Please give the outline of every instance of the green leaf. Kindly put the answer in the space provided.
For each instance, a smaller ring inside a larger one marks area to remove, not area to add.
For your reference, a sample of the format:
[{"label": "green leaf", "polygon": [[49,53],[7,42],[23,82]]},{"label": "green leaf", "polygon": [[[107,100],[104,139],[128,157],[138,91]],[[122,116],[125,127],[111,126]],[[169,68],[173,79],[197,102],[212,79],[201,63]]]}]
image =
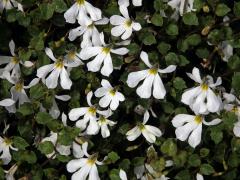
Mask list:
[{"label": "green leaf", "polygon": [[176,77],[173,82],[173,84],[174,88],[178,90],[182,90],[186,88],[187,88],[185,81],[181,78],[180,77]]},{"label": "green leaf", "polygon": [[163,19],[161,15],[156,13],[152,16],[151,20],[152,24],[154,24],[156,26],[162,26],[163,24]]},{"label": "green leaf", "polygon": [[132,162],[135,167],[143,165],[145,160],[145,157],[135,157]]},{"label": "green leaf", "polygon": [[206,148],[201,148],[200,151],[200,156],[203,157],[207,157],[209,154],[210,150]]},{"label": "green leaf", "polygon": [[26,140],[25,142],[25,138],[24,140],[23,138],[18,136],[14,136],[13,139],[13,143],[14,147],[15,147],[21,150],[26,150],[24,149],[30,145],[28,144]]},{"label": "green leaf", "polygon": [[240,70],[240,57],[236,54],[234,54],[234,55],[230,57],[228,61],[228,65],[231,69],[236,70]]},{"label": "green leaf", "polygon": [[67,6],[65,2],[63,1],[65,0],[54,0],[53,2],[55,6],[55,12],[60,13],[65,12],[67,10]]},{"label": "green leaf", "polygon": [[238,72],[234,74],[232,78],[232,87],[239,96],[240,94],[240,85],[239,87],[240,81],[240,72]]},{"label": "green leaf", "polygon": [[189,45],[192,46],[197,46],[201,41],[201,36],[198,34],[193,34],[189,36],[188,36],[186,40]]},{"label": "green leaf", "polygon": [[213,140],[215,144],[217,144],[221,142],[223,137],[223,135],[222,131],[221,131],[217,128],[212,128],[210,135],[212,140]]},{"label": "green leaf", "polygon": [[200,158],[197,154],[193,154],[189,156],[188,161],[189,166],[193,167],[197,167],[200,166],[201,162]]},{"label": "green leaf", "polygon": [[240,16],[240,2],[238,2],[234,1],[234,8],[233,9],[235,16]]},{"label": "green leaf", "polygon": [[20,150],[18,151],[14,151],[13,154],[13,159],[17,160],[15,161],[19,161],[28,162],[30,164],[35,164],[37,160],[36,154],[32,151],[27,151]]},{"label": "green leaf", "polygon": [[225,4],[221,3],[222,4],[218,4],[216,8],[215,14],[218,16],[224,16],[229,12],[232,10]]},{"label": "green leaf", "polygon": [[33,51],[29,50],[21,49],[18,53],[20,59],[24,61],[28,61],[30,59],[32,52]]},{"label": "green leaf", "polygon": [[116,161],[120,159],[120,158],[118,154],[116,152],[112,151],[113,152],[108,153],[108,160],[112,161],[111,162],[111,163],[115,163]]},{"label": "green leaf", "polygon": [[190,13],[185,13],[183,16],[183,20],[184,24],[189,25],[198,25],[199,24],[198,20],[198,16],[197,18],[196,13],[192,12],[188,12]]},{"label": "green leaf", "polygon": [[175,36],[178,35],[179,31],[178,33],[178,26],[175,24],[169,24],[166,28],[166,33],[171,36]]},{"label": "green leaf", "polygon": [[192,180],[192,178],[191,178],[189,170],[183,170],[179,172],[175,177],[176,180]]},{"label": "green leaf", "polygon": [[169,52],[165,57],[166,64],[169,65],[173,65],[178,63],[179,61],[178,57],[175,53],[171,52]]},{"label": "green leaf", "polygon": [[175,156],[177,152],[177,147],[175,143],[172,139],[167,139],[161,146],[161,152],[168,155],[169,156]]},{"label": "green leaf", "polygon": [[33,37],[30,42],[30,46],[36,50],[39,51],[39,50],[43,50],[44,48],[44,41],[43,37],[44,39],[44,34],[46,33],[42,32],[36,36]]},{"label": "green leaf", "polygon": [[36,117],[36,121],[40,124],[46,124],[50,122],[52,119],[53,121],[53,119],[50,114],[43,112],[39,112]]},{"label": "green leaf", "polygon": [[156,40],[154,35],[151,33],[147,33],[144,38],[143,41],[144,44],[147,45],[151,45],[156,44]]},{"label": "green leaf", "polygon": [[160,42],[157,47],[158,51],[162,54],[164,55],[171,49],[171,45],[164,42]]},{"label": "green leaf", "polygon": [[41,143],[38,145],[38,148],[41,152],[42,153],[46,155],[52,153],[54,150],[54,144],[53,146],[52,142],[48,141],[45,141]]},{"label": "green leaf", "polygon": [[39,8],[41,13],[41,17],[45,20],[46,20],[50,19],[53,15],[55,10],[55,4],[43,3],[45,4],[40,4]]},{"label": "green leaf", "polygon": [[21,105],[17,111],[18,112],[22,114],[24,116],[30,115],[34,113],[33,108],[31,103],[25,103]]},{"label": "green leaf", "polygon": [[43,85],[39,84],[36,85],[31,87],[30,90],[30,98],[35,99],[39,99],[43,97],[44,95],[44,91],[46,90]]},{"label": "green leaf", "polygon": [[200,173],[204,175],[210,175],[215,172],[214,168],[209,164],[202,164],[200,168]]}]

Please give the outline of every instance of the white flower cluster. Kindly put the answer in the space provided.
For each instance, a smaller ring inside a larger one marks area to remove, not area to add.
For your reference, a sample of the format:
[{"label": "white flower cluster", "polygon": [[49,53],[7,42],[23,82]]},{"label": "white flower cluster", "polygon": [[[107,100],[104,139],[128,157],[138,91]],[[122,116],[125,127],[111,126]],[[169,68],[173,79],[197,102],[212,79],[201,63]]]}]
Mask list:
[{"label": "white flower cluster", "polygon": [[[88,106],[84,107],[75,108],[70,111],[68,115],[69,119],[76,122],[76,126],[82,130],[81,135],[96,135],[100,131],[103,138],[110,137],[110,128],[118,123],[108,119],[117,109],[121,102],[125,101],[125,97],[118,86],[113,87],[107,79],[115,70],[122,67],[113,67],[112,54],[120,55],[121,56],[126,55],[129,51],[125,46],[131,43],[129,39],[134,32],[142,29],[141,25],[129,16],[128,7],[130,4],[129,0],[118,0],[119,10],[122,16],[118,15],[114,15],[109,19],[102,16],[102,11],[95,7],[85,0],[76,0],[72,7],[64,13],[64,17],[67,23],[73,24],[77,22],[79,27],[70,30],[68,39],[72,41],[79,37],[81,38],[81,52],[70,51],[61,57],[55,57],[53,51],[46,46],[45,53],[53,62],[38,68],[36,76],[26,87],[21,74],[21,65],[28,68],[34,67],[34,63],[30,61],[22,61],[15,51],[15,45],[13,41],[9,42],[10,51],[13,56],[0,56],[0,65],[6,64],[5,68],[0,69],[0,78],[8,80],[13,85],[10,91],[12,97],[0,101],[0,106],[4,106],[10,113],[16,113],[16,104],[19,106],[27,102],[31,102],[25,90],[30,88],[38,84],[40,80],[50,89],[54,89],[58,87],[60,80],[60,86],[65,90],[70,90],[73,84],[70,75],[72,69],[84,65],[83,62],[88,61],[86,64],[88,71],[95,72],[99,72],[105,77],[101,82],[101,86],[93,92],[91,90],[86,96]],[[232,111],[236,113],[239,119],[235,126],[233,131],[236,136],[240,137],[240,101],[232,94],[223,93],[224,101],[222,101],[221,93],[217,94],[217,88],[222,82],[220,76],[215,83],[213,77],[208,75],[202,79],[198,68],[193,68],[192,73],[186,74],[199,85],[187,90],[182,95],[181,102],[189,106],[196,115],[180,114],[176,115],[172,121],[173,126],[176,127],[176,135],[177,139],[184,141],[188,139],[188,143],[194,148],[201,143],[202,124],[209,126],[218,124],[222,121],[217,118],[208,123],[204,118],[210,113],[218,113],[222,110]],[[136,88],[136,94],[141,98],[147,99],[152,97],[158,100],[166,98],[166,91],[161,76],[162,74],[171,73],[176,70],[176,65],[171,65],[163,69],[159,69],[159,64],[151,64],[147,52],[141,51],[140,58],[146,66],[146,69],[128,73],[126,84],[131,88]],[[71,179],[91,180],[95,180],[99,179],[97,165],[101,165],[104,163],[97,160],[98,154],[89,155],[87,152],[87,142],[80,145],[74,141],[71,146],[63,146],[57,142],[58,134],[52,131],[49,136],[42,139],[42,142],[49,141],[56,147],[54,152],[46,156],[48,157],[55,158],[57,152],[62,155],[71,155],[71,148],[76,159],[70,161],[67,165],[67,170],[73,174]],[[143,109],[143,122],[137,122],[137,125],[126,133],[126,137],[129,141],[133,141],[141,135],[150,143],[154,143],[157,137],[162,136],[162,132],[159,128],[147,124],[151,115],[148,110]],[[12,141],[5,137],[0,137],[0,157],[5,165],[11,161],[10,149],[17,151],[12,145]],[[110,23],[113,27],[111,30],[111,34],[116,37],[120,37],[123,41],[119,43],[105,43],[103,32],[99,32],[96,26]],[[182,15],[186,1],[172,0],[167,3]],[[48,110],[41,106],[41,111],[48,111],[53,118],[58,118],[61,113],[54,98],[52,107]],[[16,1],[0,1],[0,9],[9,9],[16,5]],[[68,101],[71,97],[68,95],[55,95],[55,98],[64,101]],[[188,2],[186,12],[193,11],[193,0]],[[142,6],[142,0],[133,0],[133,6]],[[94,94],[99,99],[98,104],[92,104],[91,100]],[[63,112],[62,119],[64,126],[67,126],[67,117]],[[127,179],[126,173],[120,170],[120,179]],[[157,115],[150,109],[154,118]],[[17,3],[18,8],[21,9],[20,3]],[[14,173],[18,169],[14,165]],[[169,179],[163,176],[159,179]],[[225,60],[230,57],[226,55]],[[141,85],[138,84],[143,81]]]}]

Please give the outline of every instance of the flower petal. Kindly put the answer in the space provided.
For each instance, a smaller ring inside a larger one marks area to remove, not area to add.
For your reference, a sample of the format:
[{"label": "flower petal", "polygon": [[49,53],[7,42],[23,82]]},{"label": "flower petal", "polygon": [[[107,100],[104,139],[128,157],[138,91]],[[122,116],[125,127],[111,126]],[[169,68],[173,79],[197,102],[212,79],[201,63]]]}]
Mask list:
[{"label": "flower petal", "polygon": [[148,74],[148,70],[143,70],[141,71],[133,72],[128,75],[127,82],[128,86],[132,88],[136,87],[140,81],[146,78]]},{"label": "flower petal", "polygon": [[69,75],[65,69],[66,68],[62,68],[60,75],[60,83],[63,89],[70,89],[72,85],[72,82],[70,78],[69,79]]},{"label": "flower petal", "polygon": [[153,84],[153,96],[157,99],[163,99],[165,97],[166,93],[166,91],[162,81],[159,75],[158,74],[156,75],[155,76]]},{"label": "flower petal", "polygon": [[81,108],[75,108],[70,111],[68,115],[69,115],[69,119],[73,121],[76,121],[79,117],[84,115],[84,113],[85,115],[88,109],[87,107],[83,107]]},{"label": "flower petal", "polygon": [[201,140],[202,128],[202,124],[199,124],[196,129],[195,128],[189,137],[188,142],[190,146],[194,148],[198,145],[200,144]]},{"label": "flower petal", "polygon": [[153,75],[149,75],[144,81],[142,85],[138,87],[136,91],[138,95],[142,98],[150,98],[150,97],[152,93],[152,87],[154,79],[155,76]]}]

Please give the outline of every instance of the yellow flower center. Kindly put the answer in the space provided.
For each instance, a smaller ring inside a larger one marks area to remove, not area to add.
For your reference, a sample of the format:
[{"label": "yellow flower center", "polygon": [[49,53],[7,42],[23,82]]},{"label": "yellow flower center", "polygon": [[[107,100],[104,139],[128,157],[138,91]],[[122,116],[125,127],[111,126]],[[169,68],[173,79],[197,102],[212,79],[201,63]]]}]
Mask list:
[{"label": "yellow flower center", "polygon": [[195,117],[194,121],[198,124],[200,124],[202,121],[202,117],[198,115],[196,116]]},{"label": "yellow flower center", "polygon": [[92,29],[94,26],[93,22],[92,24],[88,25],[87,28]]},{"label": "yellow flower center", "polygon": [[131,28],[132,22],[133,21],[129,19],[125,21],[124,25],[129,28],[130,26]]},{"label": "yellow flower center", "polygon": [[21,92],[23,88],[23,83],[22,82],[18,82],[17,84],[16,82],[15,89],[16,91]]},{"label": "yellow flower center", "polygon": [[207,84],[203,84],[202,83],[201,88],[203,91],[207,91],[208,89],[208,85]]},{"label": "yellow flower center", "polygon": [[106,118],[103,116],[101,116],[99,120],[101,124],[105,124],[106,122]]},{"label": "yellow flower center", "polygon": [[103,53],[108,54],[110,52],[110,48],[108,47],[103,47],[102,50]]},{"label": "yellow flower center", "polygon": [[88,108],[88,112],[93,115],[96,113],[96,108],[93,106]]},{"label": "yellow flower center", "polygon": [[58,59],[55,63],[55,67],[61,69],[62,69],[64,65],[62,60],[60,59]]},{"label": "yellow flower center", "polygon": [[76,0],[77,4],[79,5],[83,5],[85,2],[85,0]]},{"label": "yellow flower center", "polygon": [[18,60],[20,59],[14,56],[13,58],[12,56],[12,61],[14,64],[18,64],[20,60]]},{"label": "yellow flower center", "polygon": [[149,74],[154,75],[156,75],[158,71],[156,68],[152,68],[148,70]]},{"label": "yellow flower center", "polygon": [[110,95],[115,96],[116,92],[116,90],[114,89],[112,89],[109,91]]},{"label": "yellow flower center", "polygon": [[146,128],[145,127],[144,124],[142,124],[138,125],[138,126],[141,132],[142,131]]},{"label": "yellow flower center", "polygon": [[237,112],[239,111],[237,106],[234,106],[231,111],[235,113],[239,113]]},{"label": "yellow flower center", "polygon": [[71,50],[68,54],[68,57],[69,59],[74,61],[76,54],[76,52],[72,51]]},{"label": "yellow flower center", "polygon": [[97,153],[92,155],[88,158],[87,163],[88,164],[91,166],[94,165],[97,160],[98,154]]},{"label": "yellow flower center", "polygon": [[4,143],[8,146],[10,146],[12,143],[11,139],[7,138],[4,138]]}]

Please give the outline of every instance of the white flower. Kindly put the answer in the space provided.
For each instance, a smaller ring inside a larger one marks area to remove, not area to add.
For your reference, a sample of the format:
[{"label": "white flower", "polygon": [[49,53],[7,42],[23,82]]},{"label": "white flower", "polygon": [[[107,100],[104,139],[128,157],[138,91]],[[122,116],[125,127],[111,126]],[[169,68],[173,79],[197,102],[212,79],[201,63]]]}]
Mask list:
[{"label": "white flower", "polygon": [[[72,85],[72,82],[67,71],[66,72],[65,66],[68,67],[73,67],[71,63],[69,63],[66,59],[64,60],[60,58],[58,59],[55,58],[51,49],[50,48],[46,48],[45,51],[49,58],[53,60],[54,62],[54,64],[45,65],[37,69],[37,76],[43,80],[43,81],[49,89],[53,89],[57,87],[58,83],[59,75],[60,77],[60,83],[62,88],[65,89],[70,89]],[[46,77],[50,72],[50,74],[46,79]]]},{"label": "white flower", "polygon": [[222,57],[223,61],[228,62],[229,58],[233,55],[233,48],[231,44],[227,41],[224,41],[217,47],[222,50]]},{"label": "white flower", "polygon": [[116,122],[109,120],[108,117],[110,117],[112,114],[111,110],[106,110],[108,111],[101,112],[101,114],[98,120],[98,123],[101,130],[101,134],[103,138],[106,138],[110,136],[110,132],[108,128],[108,126],[112,126],[111,127],[115,125],[116,123]]},{"label": "white flower", "polygon": [[[71,148],[70,144],[69,146],[62,145],[57,142],[58,137],[58,133],[53,132],[51,131],[49,136],[44,138],[43,138],[41,142],[44,142],[49,141],[53,144],[56,149],[56,150],[59,154],[67,156],[71,154],[70,148]],[[49,158],[55,159],[54,158],[56,157],[56,153],[55,150],[49,154],[45,155]],[[68,126],[67,125],[66,123],[67,117],[63,112],[62,114],[62,121],[64,126]]]},{"label": "white flower", "polygon": [[18,168],[18,166],[19,165],[15,164],[12,166],[11,167],[9,170],[6,171],[6,170],[3,171],[7,174],[5,176],[6,180],[15,180],[14,175]]},{"label": "white flower", "polygon": [[219,119],[215,119],[210,122],[206,122],[204,118],[204,116],[197,115],[179,114],[175,116],[172,121],[173,126],[176,127],[175,133],[177,138],[178,139],[182,141],[188,140],[189,145],[194,148],[198,145],[200,144],[201,140],[202,128],[202,124],[209,126],[216,125],[220,123],[222,121]]},{"label": "white flower", "polygon": [[168,5],[172,7],[172,8],[176,10],[176,12],[179,12],[181,16],[185,13],[193,11],[195,11],[197,10],[193,8],[194,0],[170,0],[168,3]]},{"label": "white flower", "polygon": [[125,99],[124,95],[122,93],[118,92],[116,88],[113,88],[109,82],[110,81],[105,80],[104,78],[101,82],[102,87],[98,88],[94,93],[96,97],[101,97],[100,102],[99,100],[99,105],[104,108],[108,107],[110,103],[110,106],[111,110],[116,110],[119,105],[119,101],[124,101]]},{"label": "white flower", "polygon": [[101,67],[101,75],[108,76],[113,72],[113,65],[112,61],[111,54],[112,53],[120,55],[124,55],[128,53],[130,51],[126,48],[122,48],[114,49],[108,45],[104,43],[104,36],[102,32],[100,35],[101,43],[102,41],[102,46],[87,47],[82,49],[80,53],[80,58],[83,60],[87,60],[95,56],[95,58],[91,61],[87,63],[88,70],[94,72],[96,72],[100,70]]},{"label": "white flower", "polygon": [[150,125],[146,125],[147,121],[148,121],[149,117],[150,116],[148,111],[146,111],[144,115],[143,123],[141,123],[133,128],[134,129],[129,130],[126,134],[127,138],[129,141],[133,141],[137,138],[142,134],[146,139],[148,142],[153,143],[156,141],[156,137],[160,137],[162,134],[161,130],[155,127]]},{"label": "white flower", "polygon": [[[10,90],[11,94],[11,98],[13,101],[18,102],[18,107],[26,102],[30,102],[30,100],[27,95],[25,91],[25,89],[28,89],[35,85],[39,83],[39,79],[38,78],[34,78],[29,84],[30,85],[24,86],[24,81],[21,79],[16,81],[13,79],[11,77],[9,72],[5,71],[3,74],[3,75],[8,81],[14,85],[15,86],[12,86]],[[12,106],[6,106],[5,108],[10,112],[11,112],[15,113],[16,111],[15,104],[10,105]]]},{"label": "white flower", "polygon": [[15,102],[15,101],[9,98],[5,99],[0,101],[0,106],[7,107],[12,106]]},{"label": "white flower", "polygon": [[90,155],[87,153],[87,149],[88,143],[84,143],[82,146],[84,154],[87,158],[84,158],[74,159],[68,162],[67,167],[67,171],[71,173],[74,173],[71,178],[73,180],[77,180],[81,179],[82,180],[86,180],[88,176],[88,179],[91,180],[100,180],[98,173],[97,166],[98,165],[102,165],[103,163],[98,161],[97,158],[97,154]]},{"label": "white flower", "polygon": [[13,147],[12,144],[12,143],[11,139],[9,139],[5,137],[3,139],[0,135],[0,155],[1,153],[0,159],[2,159],[4,165],[6,165],[11,161],[11,157],[10,150],[11,149],[15,151],[19,150],[18,149]]},{"label": "white flower", "polygon": [[119,174],[120,179],[123,180],[127,180],[127,176],[125,171],[122,169],[120,169]]},{"label": "white flower", "polygon": [[196,180],[204,180],[204,176],[203,178],[202,174],[197,173],[196,176]]},{"label": "white flower", "polygon": [[[43,138],[41,142],[45,142],[48,141],[52,143],[56,149],[59,154],[67,156],[71,154],[70,147],[72,146],[68,146],[62,145],[58,143],[57,144],[58,133],[52,132],[49,133],[51,134],[47,137]],[[49,154],[45,155],[49,158],[54,159],[56,157],[56,153],[55,150]]]},{"label": "white flower", "polygon": [[19,11],[22,11],[23,13],[23,8],[21,4],[14,0],[1,0],[0,3],[0,11],[1,13],[4,9],[8,10],[14,8],[12,7],[17,7]]},{"label": "white flower", "polygon": [[135,22],[134,21],[130,19],[127,8],[128,7],[122,6],[119,7],[121,14],[124,16],[115,15],[111,16],[110,21],[111,24],[115,26],[111,30],[111,34],[116,37],[122,36],[120,37],[124,40],[128,39],[131,35],[133,31],[139,31],[141,29],[141,25],[139,23]]},{"label": "white flower", "polygon": [[214,93],[212,89],[215,89],[215,87],[221,85],[222,81],[220,77],[218,77],[216,83],[213,82],[213,79],[210,75],[203,79],[202,80],[200,74],[199,69],[195,67],[192,71],[192,75],[191,73],[187,73],[188,76],[193,80],[198,83],[199,83],[199,86],[187,90],[182,94],[182,98],[181,101],[185,104],[189,105],[191,109],[196,113],[194,114],[207,114],[210,112],[217,112],[221,109],[222,105],[221,99]]},{"label": "white flower", "polygon": [[78,27],[74,29],[70,30],[69,35],[69,40],[71,41],[75,40],[78,36],[82,36],[81,48],[83,48],[91,46],[96,46],[101,45],[100,34],[95,25],[104,25],[108,23],[109,21],[109,19],[108,18],[104,18],[97,21],[92,21],[92,23],[88,25],[89,24],[83,24]]},{"label": "white flower", "polygon": [[[160,69],[156,67],[151,65],[149,61],[148,56],[146,52],[142,51],[140,56],[142,60],[149,68],[150,69],[142,70],[137,72],[133,72],[128,75],[127,82],[128,86],[132,88],[136,87],[140,81],[144,80],[143,84],[137,88],[136,93],[142,98],[151,98],[149,97],[153,94],[153,97],[157,99],[162,99],[165,97],[166,93],[166,91],[162,81],[158,73],[168,73],[173,72],[176,68],[176,66],[175,65],[171,65],[164,69]],[[153,89],[152,91],[152,87],[153,85]]]},{"label": "white flower", "polygon": [[[60,111],[57,104],[55,99],[56,99],[63,101],[67,101],[71,99],[72,98],[68,95],[55,95],[55,98],[53,98],[52,102],[52,106],[49,110],[49,114],[55,119],[57,119],[59,116],[61,112]],[[43,106],[41,103],[40,110],[41,112],[45,112],[47,111]]]},{"label": "white flower", "polygon": [[79,53],[77,53],[74,51],[70,51],[64,56],[63,60],[67,67],[70,68],[77,67],[84,64],[80,59],[79,57]]},{"label": "white flower", "polygon": [[91,21],[96,21],[100,19],[101,19],[102,14],[101,10],[93,6],[85,0],[76,0],[76,3],[73,4],[70,9],[69,9],[64,13],[64,17],[66,21],[66,22],[71,23],[75,23],[76,20],[78,20],[78,23],[81,25],[89,25],[93,22]]},{"label": "white flower", "polygon": [[0,65],[4,64],[8,64],[5,67],[0,69],[0,78],[6,79],[5,78],[3,73],[6,71],[10,73],[12,78],[15,80],[19,79],[21,75],[20,64],[21,64],[26,67],[30,67],[34,65],[33,64],[31,61],[24,61],[24,62],[21,60],[19,58],[15,53],[15,44],[13,40],[12,39],[9,43],[9,45],[10,51],[12,56],[0,56]]},{"label": "white flower", "polygon": [[[90,107],[86,107],[76,108],[72,109],[69,113],[69,119],[73,121],[77,121],[76,124],[76,126],[82,130],[84,130],[86,129],[86,133],[90,135],[92,135],[97,134],[99,130],[99,126],[97,122],[97,118],[96,114],[99,113],[101,113],[102,112],[98,110],[96,106],[92,105],[91,100],[93,94],[91,90],[87,95],[87,102],[89,106]],[[83,119],[78,120],[80,116],[84,116]],[[89,123],[89,125],[87,124]],[[88,127],[86,126],[88,125]],[[87,127],[87,129],[85,128]]]},{"label": "white flower", "polygon": [[[128,7],[130,5],[129,0],[118,0],[118,4],[119,6],[123,6]],[[132,4],[135,6],[142,6],[142,0],[132,0]]]},{"label": "white flower", "polygon": [[230,112],[234,112],[238,118],[238,120],[234,125],[233,131],[235,136],[240,137],[240,101],[237,97],[232,94],[224,93],[223,96],[225,100],[224,103],[224,108],[225,110]]}]

